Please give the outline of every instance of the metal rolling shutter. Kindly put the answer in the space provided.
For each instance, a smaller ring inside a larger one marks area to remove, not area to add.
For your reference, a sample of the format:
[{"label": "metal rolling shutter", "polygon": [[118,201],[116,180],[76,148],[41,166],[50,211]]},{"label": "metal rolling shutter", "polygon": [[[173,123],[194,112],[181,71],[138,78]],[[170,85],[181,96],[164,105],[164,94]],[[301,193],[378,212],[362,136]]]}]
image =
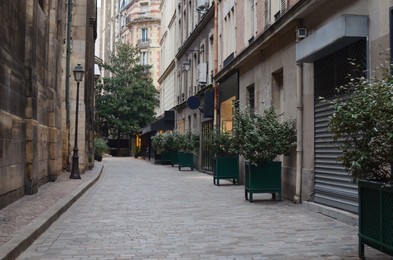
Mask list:
[{"label": "metal rolling shutter", "polygon": [[[358,212],[358,193],[357,186],[349,175],[345,169],[337,159],[341,154],[339,141],[334,141],[328,128],[330,117],[334,112],[332,105],[328,102],[319,102],[319,96],[329,100],[337,98],[337,93],[336,88],[345,85],[348,80],[348,75],[357,76],[365,76],[364,73],[366,66],[366,40],[362,39],[345,47],[314,62],[314,79],[315,91],[314,120],[314,169],[315,173],[314,188],[314,201],[323,204],[356,213]],[[359,71],[354,71],[354,67],[350,67],[348,58],[354,59],[357,64],[361,66]]]},{"label": "metal rolling shutter", "polygon": [[315,172],[315,194],[314,201],[323,204],[356,213],[358,209],[358,193],[357,186],[352,180],[345,169],[337,159],[341,154],[339,147],[339,142],[334,142],[331,133],[328,131],[329,117],[333,114],[334,110],[328,102],[321,102],[315,104],[315,123],[314,130],[315,135],[314,139],[315,151],[315,164],[314,168]]}]

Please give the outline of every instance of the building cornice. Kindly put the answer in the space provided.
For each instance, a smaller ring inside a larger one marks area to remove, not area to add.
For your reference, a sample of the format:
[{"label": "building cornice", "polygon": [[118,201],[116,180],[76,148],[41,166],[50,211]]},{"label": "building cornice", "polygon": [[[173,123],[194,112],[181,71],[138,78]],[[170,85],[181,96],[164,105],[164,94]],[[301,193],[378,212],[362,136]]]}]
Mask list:
[{"label": "building cornice", "polygon": [[172,72],[175,67],[175,60],[173,59],[172,61],[163,73],[159,78],[157,81],[160,85],[166,77],[171,73],[169,72]]},{"label": "building cornice", "polygon": [[206,14],[202,17],[202,20],[198,23],[196,27],[191,34],[180,48],[177,53],[176,56],[177,60],[184,55],[190,47],[195,41],[195,40],[210,21],[214,16],[214,4],[210,6],[210,7]]}]

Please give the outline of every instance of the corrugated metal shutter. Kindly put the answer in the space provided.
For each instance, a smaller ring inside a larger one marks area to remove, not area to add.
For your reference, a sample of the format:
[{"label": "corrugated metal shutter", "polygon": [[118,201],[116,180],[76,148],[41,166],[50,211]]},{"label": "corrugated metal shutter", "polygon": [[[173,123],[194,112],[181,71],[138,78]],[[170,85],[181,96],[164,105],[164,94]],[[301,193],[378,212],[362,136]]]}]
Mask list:
[{"label": "corrugated metal shutter", "polygon": [[357,213],[358,209],[358,193],[357,186],[352,180],[345,169],[337,159],[341,154],[339,147],[340,143],[333,140],[332,135],[328,130],[329,117],[333,114],[334,110],[328,102],[320,102],[315,104],[315,136],[314,140],[315,148],[315,194],[314,201],[323,204],[352,212]]},{"label": "corrugated metal shutter", "polygon": [[[314,125],[314,173],[315,171],[314,201],[323,204],[356,213],[358,212],[358,193],[357,186],[337,158],[341,155],[340,145],[340,141],[334,141],[328,128],[330,117],[334,112],[334,109],[329,102],[320,102],[318,97],[323,97],[329,101],[337,97],[336,87],[347,85],[349,73],[352,77],[365,76],[366,63],[367,59],[366,50],[366,39],[361,39],[332,53],[314,62],[314,92],[315,96],[314,117],[315,120]],[[355,71],[353,67],[349,65],[349,59],[354,60],[360,66],[361,70]]]}]

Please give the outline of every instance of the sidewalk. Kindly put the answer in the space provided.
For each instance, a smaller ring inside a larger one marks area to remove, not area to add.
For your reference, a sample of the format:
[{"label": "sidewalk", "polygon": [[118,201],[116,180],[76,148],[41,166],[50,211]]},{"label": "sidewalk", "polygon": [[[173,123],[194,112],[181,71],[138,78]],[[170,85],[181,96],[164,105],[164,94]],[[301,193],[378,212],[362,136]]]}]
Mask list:
[{"label": "sidewalk", "polygon": [[55,182],[49,182],[39,188],[38,192],[33,195],[27,195],[15,202],[0,210],[0,259],[13,259],[22,252],[64,212],[88,189],[98,180],[102,172],[103,164],[96,161],[94,168],[81,175],[82,180],[69,179],[70,172],[63,172]]},{"label": "sidewalk", "polygon": [[[128,158],[112,158],[104,161],[106,171],[102,172],[103,164],[96,162],[94,169],[82,175],[82,180],[69,180],[69,173],[63,173],[56,182],[46,184],[40,188],[38,193],[21,199],[0,211],[0,259],[14,259],[20,254],[20,259],[142,259],[272,259],[357,259],[357,228],[309,210],[305,205],[297,205],[285,200],[280,202],[271,201],[268,193],[266,197],[258,196],[258,200],[253,203],[244,201],[244,186],[224,183],[219,187],[213,185],[211,176],[195,171],[178,171],[176,167],[155,165],[145,161]],[[368,259],[377,260],[393,259],[393,258],[366,246],[366,255]],[[69,208],[86,190],[85,195]],[[48,231],[39,236],[52,224]],[[56,221],[63,212],[62,218]],[[99,179],[99,183],[91,187]]]}]

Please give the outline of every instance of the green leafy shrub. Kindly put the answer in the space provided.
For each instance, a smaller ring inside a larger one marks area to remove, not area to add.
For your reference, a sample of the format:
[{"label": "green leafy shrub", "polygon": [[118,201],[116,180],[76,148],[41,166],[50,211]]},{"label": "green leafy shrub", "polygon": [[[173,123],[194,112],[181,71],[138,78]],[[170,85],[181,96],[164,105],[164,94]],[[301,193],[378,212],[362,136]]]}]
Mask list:
[{"label": "green leafy shrub", "polygon": [[266,109],[262,115],[241,111],[236,111],[234,119],[234,128],[233,133],[236,146],[244,157],[252,163],[257,163],[255,164],[271,161],[279,155],[287,155],[296,145],[296,135],[294,123],[293,121],[286,121],[281,123],[279,120],[279,115],[275,113],[274,108],[271,107]]},{"label": "green leafy shrub", "polygon": [[181,152],[192,153],[196,151],[196,150],[199,146],[199,135],[196,134],[191,132],[192,131],[188,131],[184,133],[175,133],[175,138],[178,143],[178,150]]},{"label": "green leafy shrub", "polygon": [[393,79],[388,69],[380,68],[381,76],[370,80],[362,77],[351,79],[343,89],[352,93],[345,97],[336,100],[332,102],[336,110],[331,119],[329,126],[330,131],[333,133],[335,140],[339,140],[343,142],[341,146],[343,154],[339,159],[354,179],[371,179],[393,183],[393,178],[391,168],[393,160]]},{"label": "green leafy shrub", "polygon": [[108,146],[106,141],[102,138],[96,137],[94,140],[94,148],[95,156],[101,156],[102,158],[102,155],[109,152],[109,146]]},{"label": "green leafy shrub", "polygon": [[211,131],[209,135],[209,139],[207,140],[207,144],[210,150],[213,154],[214,156],[219,157],[229,157],[234,156],[239,154],[239,150],[237,149],[233,134],[230,132],[224,132],[220,130],[216,129],[215,129]]},{"label": "green leafy shrub", "polygon": [[157,133],[156,135],[152,137],[152,145],[155,150],[158,154],[160,154],[165,151],[165,144],[166,140],[165,139],[166,135],[162,133]]}]

